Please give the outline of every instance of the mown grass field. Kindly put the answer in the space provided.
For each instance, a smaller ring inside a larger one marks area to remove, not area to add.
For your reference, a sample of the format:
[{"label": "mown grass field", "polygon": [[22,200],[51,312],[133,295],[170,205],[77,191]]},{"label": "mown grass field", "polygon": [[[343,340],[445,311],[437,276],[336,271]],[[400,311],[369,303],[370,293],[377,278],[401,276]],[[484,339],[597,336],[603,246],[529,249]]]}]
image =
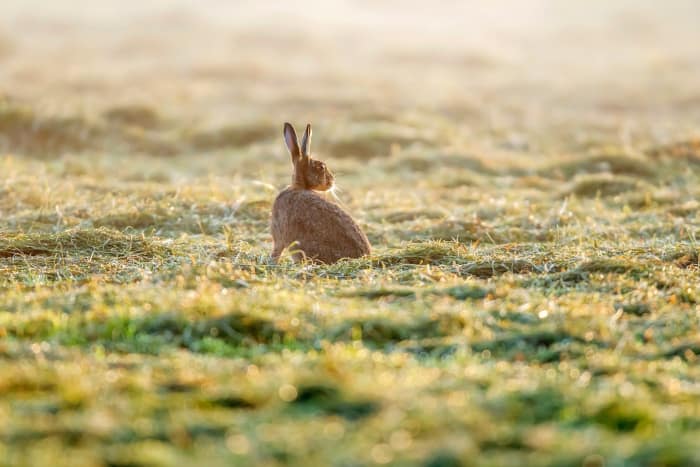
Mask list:
[{"label": "mown grass field", "polygon": [[[422,465],[700,466],[700,104],[697,5],[679,0],[663,10],[650,2],[558,7],[555,2],[528,2],[527,8],[449,4],[427,24],[421,6],[396,14],[396,4],[334,3],[306,11],[212,3],[212,11],[198,11],[187,2],[90,6],[86,1],[30,12],[25,1],[0,5],[0,258],[0,466]],[[275,195],[289,180],[291,166],[280,135],[284,120],[314,123],[314,152],[336,172],[340,201],[365,229],[374,248],[372,256],[327,266],[270,261],[269,214]],[[309,31],[287,23],[280,14],[293,14]]]}]

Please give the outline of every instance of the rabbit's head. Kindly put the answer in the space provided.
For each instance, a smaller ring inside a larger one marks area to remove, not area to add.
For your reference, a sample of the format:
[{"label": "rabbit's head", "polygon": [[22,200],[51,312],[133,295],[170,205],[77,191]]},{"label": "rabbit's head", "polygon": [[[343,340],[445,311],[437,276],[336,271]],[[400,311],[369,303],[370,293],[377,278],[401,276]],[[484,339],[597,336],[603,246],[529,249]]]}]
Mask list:
[{"label": "rabbit's head", "polygon": [[310,153],[310,148],[312,132],[310,123],[307,125],[300,146],[294,127],[289,123],[284,123],[284,138],[287,146],[290,152],[294,169],[294,174],[292,180],[292,185],[296,188],[313,190],[318,191],[325,191],[333,188],[334,178],[332,173],[323,162],[311,158]]}]

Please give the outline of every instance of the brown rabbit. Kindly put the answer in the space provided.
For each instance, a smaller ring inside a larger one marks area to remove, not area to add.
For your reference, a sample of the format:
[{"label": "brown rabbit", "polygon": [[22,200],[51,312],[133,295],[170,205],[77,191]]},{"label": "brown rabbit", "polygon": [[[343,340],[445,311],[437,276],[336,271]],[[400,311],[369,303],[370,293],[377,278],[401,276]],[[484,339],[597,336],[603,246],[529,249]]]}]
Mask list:
[{"label": "brown rabbit", "polygon": [[284,123],[284,138],[291,155],[294,171],[291,185],[279,193],[275,200],[272,210],[271,229],[274,243],[272,258],[276,261],[284,249],[292,245],[293,257],[296,261],[305,258],[325,263],[333,263],[343,258],[357,258],[370,253],[370,245],[366,236],[350,215],[337,205],[324,199],[318,192],[331,189],[334,182],[334,176],[323,162],[310,158],[311,126],[307,125],[300,147],[295,130],[291,124]]}]

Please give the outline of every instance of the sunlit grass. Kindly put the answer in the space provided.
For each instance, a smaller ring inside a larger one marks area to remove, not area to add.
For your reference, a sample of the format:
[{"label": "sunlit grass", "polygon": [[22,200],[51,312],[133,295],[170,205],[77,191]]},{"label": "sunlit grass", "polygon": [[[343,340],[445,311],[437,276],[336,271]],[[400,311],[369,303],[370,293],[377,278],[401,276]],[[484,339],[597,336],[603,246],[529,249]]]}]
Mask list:
[{"label": "sunlit grass", "polygon": [[[394,2],[227,3],[157,2],[52,2],[36,9],[23,0],[0,3],[0,412],[0,466],[365,466],[700,466],[700,204],[697,5],[679,0],[663,7],[631,0],[596,4],[579,2],[444,3]],[[354,215],[373,245],[372,256],[329,265],[271,261],[270,211],[276,193],[290,181],[291,165],[280,134],[283,121],[314,125],[313,153],[335,172],[339,188],[326,195]]]},{"label": "sunlit grass", "polygon": [[[184,156],[161,162],[157,155],[115,156],[99,151],[89,164],[72,155],[45,162],[5,155],[2,209],[5,228],[0,235],[0,267],[3,293],[0,299],[1,449],[10,465],[38,465],[58,451],[89,465],[172,465],[197,457],[212,465],[233,462],[323,464],[328,462],[457,464],[479,458],[484,465],[506,465],[525,455],[530,464],[574,465],[599,454],[614,464],[685,465],[697,461],[694,439],[700,426],[697,404],[698,313],[697,174],[672,156],[659,162],[637,156],[612,155],[533,161],[537,168],[528,172],[505,165],[489,170],[478,158],[436,154],[417,166],[424,148],[412,147],[370,160],[324,157],[331,167],[340,160],[341,201],[358,219],[374,243],[373,256],[327,266],[269,261],[268,217],[275,186],[283,186],[290,171],[282,152],[273,166],[256,154],[282,149],[257,132],[250,142],[228,140],[223,151],[207,152],[207,167]],[[119,114],[119,120],[153,123],[153,115],[143,112]],[[408,190],[405,180],[414,178],[420,190]],[[451,183],[443,183],[447,163]],[[64,144],[54,137],[45,144]]]}]

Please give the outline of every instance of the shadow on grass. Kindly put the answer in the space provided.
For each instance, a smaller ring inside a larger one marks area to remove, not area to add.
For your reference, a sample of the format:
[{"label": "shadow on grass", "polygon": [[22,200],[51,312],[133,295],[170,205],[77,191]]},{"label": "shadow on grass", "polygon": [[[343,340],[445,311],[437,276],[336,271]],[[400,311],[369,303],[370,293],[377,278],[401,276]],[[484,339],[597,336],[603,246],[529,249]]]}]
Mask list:
[{"label": "shadow on grass", "polygon": [[559,174],[567,179],[580,175],[587,174],[603,174],[626,175],[631,177],[654,178],[657,174],[657,170],[647,158],[633,157],[622,154],[600,154],[602,155],[587,156],[545,167],[537,171],[540,175],[548,177],[554,174]]},{"label": "shadow on grass", "polygon": [[585,198],[593,198],[598,196],[605,197],[610,197],[632,191],[650,191],[652,186],[644,182],[637,177],[633,177],[621,175],[614,175],[607,173],[597,174],[582,175],[575,177],[573,181],[561,192],[560,196],[564,198],[573,195]]},{"label": "shadow on grass", "polygon": [[297,397],[290,403],[290,407],[295,414],[303,414],[315,416],[322,415],[333,415],[342,417],[350,421],[357,421],[377,413],[381,407],[380,403],[376,401],[365,399],[354,399],[349,397],[336,387],[325,384],[309,384],[299,386]]},{"label": "shadow on grass", "polygon": [[582,283],[588,282],[593,274],[630,274],[638,276],[647,272],[647,270],[644,266],[632,261],[628,261],[621,259],[597,258],[582,263],[574,268],[568,270],[538,275],[526,279],[521,282],[524,287],[535,287],[550,288],[555,287],[566,288]]}]

